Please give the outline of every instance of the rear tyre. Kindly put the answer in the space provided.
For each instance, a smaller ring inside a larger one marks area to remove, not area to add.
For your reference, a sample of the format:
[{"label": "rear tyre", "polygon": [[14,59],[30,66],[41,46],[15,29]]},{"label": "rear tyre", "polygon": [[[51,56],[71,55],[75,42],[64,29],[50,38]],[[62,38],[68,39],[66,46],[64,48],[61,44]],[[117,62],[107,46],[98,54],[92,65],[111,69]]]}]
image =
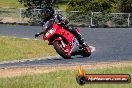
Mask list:
[{"label": "rear tyre", "polygon": [[90,47],[86,47],[83,49],[82,56],[85,57],[89,57],[91,55],[91,51]]},{"label": "rear tyre", "polygon": [[54,41],[53,44],[54,48],[58,54],[64,58],[65,59],[70,59],[72,57],[70,56],[66,53],[64,51],[59,45],[61,45],[61,42],[59,41]]}]

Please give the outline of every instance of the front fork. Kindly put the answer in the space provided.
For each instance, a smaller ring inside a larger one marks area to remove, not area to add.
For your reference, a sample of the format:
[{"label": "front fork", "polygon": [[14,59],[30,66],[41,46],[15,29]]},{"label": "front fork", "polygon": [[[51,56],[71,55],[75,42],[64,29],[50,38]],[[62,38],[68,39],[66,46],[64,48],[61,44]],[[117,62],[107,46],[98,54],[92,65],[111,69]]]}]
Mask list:
[{"label": "front fork", "polygon": [[66,48],[66,46],[63,41],[61,41],[62,45],[62,47]]}]

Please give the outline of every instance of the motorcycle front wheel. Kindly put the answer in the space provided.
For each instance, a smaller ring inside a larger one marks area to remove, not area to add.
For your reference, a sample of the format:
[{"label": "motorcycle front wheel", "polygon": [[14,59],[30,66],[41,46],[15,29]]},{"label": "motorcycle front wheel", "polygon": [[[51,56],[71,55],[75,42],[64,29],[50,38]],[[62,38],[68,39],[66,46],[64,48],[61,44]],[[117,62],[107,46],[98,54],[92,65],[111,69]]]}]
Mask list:
[{"label": "motorcycle front wheel", "polygon": [[54,41],[53,44],[54,48],[58,54],[64,58],[65,59],[70,59],[72,57],[70,56],[66,53],[64,52],[64,48],[60,46],[62,45],[61,42],[62,41]]}]

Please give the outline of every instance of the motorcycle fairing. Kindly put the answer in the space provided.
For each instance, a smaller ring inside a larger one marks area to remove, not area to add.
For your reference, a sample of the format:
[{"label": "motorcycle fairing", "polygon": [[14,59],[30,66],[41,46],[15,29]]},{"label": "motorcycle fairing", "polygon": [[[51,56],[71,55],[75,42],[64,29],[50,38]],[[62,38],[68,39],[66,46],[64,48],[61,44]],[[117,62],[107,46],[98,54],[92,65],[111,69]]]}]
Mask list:
[{"label": "motorcycle fairing", "polygon": [[74,37],[72,41],[73,42],[70,42],[71,49],[70,53],[72,53],[79,50],[79,43],[75,37]]},{"label": "motorcycle fairing", "polygon": [[[48,35],[50,36],[45,37],[45,33],[43,36],[44,41],[45,40],[49,39],[47,40],[52,40],[55,36],[56,35],[61,35],[59,36],[58,37],[62,36],[60,37],[64,37],[62,39],[66,38],[64,39],[67,40],[68,44],[67,43],[66,49],[69,49],[67,50],[68,52],[67,51],[68,55],[71,55],[72,52],[77,51],[77,49],[80,47],[76,46],[79,44],[77,40],[74,36],[73,34],[66,30],[61,26],[55,23],[54,22],[51,28],[47,30],[47,32],[52,29],[53,30],[55,30],[55,32],[51,34]],[[49,41],[49,45],[51,45],[53,41]]]}]

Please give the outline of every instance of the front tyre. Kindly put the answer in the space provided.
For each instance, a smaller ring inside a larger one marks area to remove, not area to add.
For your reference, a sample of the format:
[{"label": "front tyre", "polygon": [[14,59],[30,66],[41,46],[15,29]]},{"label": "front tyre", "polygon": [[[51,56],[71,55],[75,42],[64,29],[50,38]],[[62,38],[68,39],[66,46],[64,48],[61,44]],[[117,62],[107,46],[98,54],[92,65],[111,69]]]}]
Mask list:
[{"label": "front tyre", "polygon": [[68,55],[64,50],[65,50],[62,46],[61,41],[54,41],[53,44],[54,48],[58,54],[64,58],[65,59],[70,59],[72,57]]}]

